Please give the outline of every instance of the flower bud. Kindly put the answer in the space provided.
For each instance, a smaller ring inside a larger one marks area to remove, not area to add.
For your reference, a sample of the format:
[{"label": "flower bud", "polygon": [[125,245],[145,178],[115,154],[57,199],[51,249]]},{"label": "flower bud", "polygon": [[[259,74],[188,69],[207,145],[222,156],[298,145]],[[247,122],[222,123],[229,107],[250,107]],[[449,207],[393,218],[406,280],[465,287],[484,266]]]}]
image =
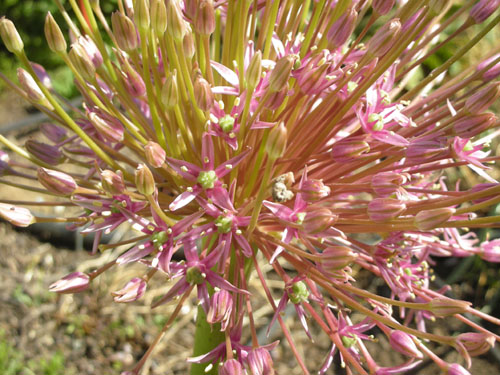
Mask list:
[{"label": "flower bud", "polygon": [[156,168],[160,168],[164,164],[166,155],[165,151],[159,144],[152,141],[149,141],[145,146],[145,153],[146,159],[150,165]]},{"label": "flower bud", "polygon": [[418,349],[415,343],[412,338],[412,336],[406,333],[401,331],[394,330],[390,333],[389,340],[390,344],[392,348],[401,353],[407,356],[415,358],[422,359],[423,355]]},{"label": "flower bud", "polygon": [[[40,81],[43,86],[49,90],[52,90],[53,86],[50,78],[45,69],[42,65],[36,63],[30,62],[30,64],[36,76]],[[46,105],[51,107],[51,104],[47,101]]]},{"label": "flower bud", "polygon": [[270,159],[275,160],[283,156],[286,148],[287,140],[287,130],[283,122],[282,122],[277,125],[273,127],[269,133],[265,148],[268,155]]},{"label": "flower bud", "polygon": [[27,71],[22,68],[17,68],[17,75],[19,83],[30,100],[36,103],[40,103],[46,100],[45,96],[39,87],[34,79]]},{"label": "flower bud", "polygon": [[446,207],[444,208],[440,208],[422,211],[416,214],[414,221],[414,225],[420,230],[424,231],[433,229],[447,222],[452,216],[455,212],[455,209]]},{"label": "flower bud", "polygon": [[310,206],[306,211],[306,215],[302,222],[302,228],[304,232],[312,235],[320,233],[326,230],[336,222],[339,216],[334,214],[327,208]]},{"label": "flower bud", "polygon": [[46,137],[53,142],[56,143],[60,142],[66,138],[67,133],[65,129],[54,124],[50,123],[43,123],[40,125],[40,129],[44,136]]},{"label": "flower bud", "polygon": [[447,375],[471,375],[470,372],[460,365],[455,363],[455,364],[448,365],[447,370]]},{"label": "flower bud", "polygon": [[146,94],[146,86],[142,77],[130,64],[127,59],[124,59],[122,65],[122,72],[124,79],[124,83],[126,87],[129,94],[136,98],[140,98]]},{"label": "flower bud", "polygon": [[395,3],[395,0],[373,0],[372,5],[373,8],[378,15],[384,15],[388,13],[393,7]]},{"label": "flower bud", "polygon": [[154,193],[156,188],[154,178],[151,172],[148,167],[144,164],[139,164],[135,172],[135,182],[138,192],[146,196],[150,196]]},{"label": "flower bud", "polygon": [[353,252],[351,248],[344,246],[330,246],[325,249],[321,254],[321,264],[327,273],[331,273],[342,269],[350,264],[357,258],[357,253]]},{"label": "flower bud", "polygon": [[48,144],[32,140],[25,141],[25,147],[29,153],[30,153],[40,160],[48,164],[53,165],[57,165],[61,163],[66,159],[58,147],[49,145]]},{"label": "flower bud", "polygon": [[485,333],[469,332],[458,335],[455,339],[457,343],[464,348],[470,356],[478,356],[483,354],[487,352],[494,346],[495,342],[495,338],[493,335]]},{"label": "flower bud", "polygon": [[393,19],[387,23],[377,30],[375,34],[370,40],[367,46],[367,50],[366,51],[367,55],[375,57],[380,57],[386,54],[393,45],[401,29],[401,24],[399,19]]},{"label": "flower bud", "polygon": [[202,77],[201,73],[198,73],[195,79],[194,85],[195,97],[196,103],[201,110],[205,111],[209,111],[213,107],[214,103],[214,95],[212,91],[209,83]]},{"label": "flower bud", "polygon": [[128,52],[135,50],[138,46],[138,39],[136,29],[134,23],[125,15],[117,11],[112,14],[111,19],[113,34],[115,38],[117,46],[122,50]]},{"label": "flower bud", "polygon": [[475,114],[483,112],[488,109],[493,102],[500,96],[500,82],[489,83],[486,87],[475,93],[466,100],[465,105],[466,110],[470,113]]},{"label": "flower bud", "polygon": [[167,28],[167,12],[164,0],[152,0],[151,3],[150,13],[151,15],[151,25],[155,33],[158,37],[162,37],[165,32]]},{"label": "flower bud", "polygon": [[192,59],[196,52],[196,50],[194,38],[194,34],[189,30],[187,30],[186,33],[183,38],[183,51],[185,55],[188,59]]},{"label": "flower bud", "polygon": [[289,90],[288,83],[287,83],[284,88],[280,91],[276,92],[270,94],[267,101],[265,102],[264,107],[270,110],[276,110],[283,102],[287,95]]},{"label": "flower bud", "polygon": [[62,172],[52,170],[43,168],[38,168],[37,172],[37,176],[38,180],[47,190],[56,194],[63,195],[70,195],[76,190],[78,186],[73,178],[69,175]]},{"label": "flower bud", "polygon": [[429,311],[433,313],[437,317],[445,317],[457,314],[462,314],[467,312],[471,304],[472,303],[466,301],[456,300],[444,297],[438,297],[428,302],[427,307]]},{"label": "flower bud", "polygon": [[278,60],[273,70],[271,71],[269,79],[269,92],[274,93],[280,91],[287,85],[291,72],[297,58],[291,55],[287,55]]},{"label": "flower bud", "polygon": [[323,184],[322,180],[313,179],[309,179],[304,181],[302,185],[301,191],[300,191],[303,199],[308,202],[311,203],[327,197],[330,194],[331,190],[329,187]]},{"label": "flower bud", "polygon": [[214,293],[210,300],[209,309],[207,315],[207,322],[211,324],[221,323],[221,331],[225,331],[229,323],[233,307],[233,299],[230,293],[226,290],[223,289]]},{"label": "flower bud", "polygon": [[467,115],[457,120],[453,125],[453,129],[455,134],[463,138],[471,138],[487,130],[497,122],[497,117],[493,113],[487,112],[486,113],[471,115]]},{"label": "flower bud", "polygon": [[70,49],[69,54],[69,58],[76,71],[81,75],[84,80],[89,81],[93,81],[95,77],[96,72],[96,68],[92,62],[89,56],[86,52],[82,45],[77,43],[73,43]]},{"label": "flower bud", "polygon": [[177,105],[179,100],[178,95],[177,73],[175,69],[174,69],[171,75],[167,77],[161,91],[161,100],[163,104],[166,108],[170,109]]},{"label": "flower bud", "polygon": [[57,281],[49,286],[49,290],[52,292],[55,292],[63,294],[70,293],[75,293],[83,291],[88,289],[90,282],[90,278],[87,274],[80,272],[75,272],[68,275]]},{"label": "flower bud", "polygon": [[478,24],[484,22],[489,16],[493,14],[500,5],[500,1],[496,0],[479,0],[471,9],[469,15],[474,22]]},{"label": "flower bud", "polygon": [[248,87],[252,92],[260,81],[262,73],[262,54],[259,49],[252,57],[245,73],[245,79]]},{"label": "flower bud", "polygon": [[215,30],[215,13],[214,6],[212,0],[199,0],[194,23],[194,29],[198,34],[205,35],[211,35]]},{"label": "flower bud", "polygon": [[496,263],[500,263],[500,242],[499,238],[494,240],[481,243],[479,255],[483,260],[490,262]]},{"label": "flower bud", "polygon": [[221,366],[220,366],[218,371],[218,375],[244,375],[245,373],[243,368],[240,362],[239,362],[235,359],[229,359]]},{"label": "flower bud", "polygon": [[124,181],[122,172],[120,170],[116,173],[110,170],[105,170],[101,172],[101,183],[104,190],[112,195],[118,195],[123,193],[126,189],[125,183]]},{"label": "flower bud", "polygon": [[135,301],[139,299],[144,295],[147,285],[146,281],[141,278],[135,277],[129,281],[121,290],[111,293],[114,297],[114,301],[120,303],[127,303]]},{"label": "flower bud", "polygon": [[447,152],[447,150],[439,140],[417,140],[410,143],[405,152],[406,157],[409,159],[427,160]]},{"label": "flower bud", "polygon": [[327,34],[327,38],[329,45],[330,49],[335,49],[340,46],[344,45],[349,38],[353,33],[355,27],[358,14],[354,8],[351,9],[343,13],[333,24],[329,30]]},{"label": "flower bud", "polygon": [[492,63],[493,61],[497,61],[497,63],[491,67],[482,74],[482,77],[483,81],[488,82],[493,80],[499,76],[500,74],[500,53],[497,53],[491,57],[481,62],[477,67],[477,71],[481,71],[482,70]]},{"label": "flower bud", "polygon": [[253,375],[274,375],[275,373],[271,356],[268,350],[262,347],[261,347],[250,350],[246,359],[247,364],[249,373]]},{"label": "flower bud", "polygon": [[101,53],[97,46],[91,38],[87,35],[84,37],[78,37],[77,42],[80,46],[81,45],[95,68],[99,68],[103,62],[103,58]]},{"label": "flower bud", "polygon": [[17,54],[21,53],[23,51],[24,45],[22,40],[13,22],[8,19],[4,17],[0,17],[0,36],[4,43],[6,48],[12,53]]},{"label": "flower bud", "polygon": [[55,20],[49,11],[45,19],[44,31],[46,39],[51,50],[56,53],[65,53],[67,49],[67,44],[63,34]]},{"label": "flower bud", "polygon": [[180,42],[182,41],[187,29],[179,4],[177,0],[171,0],[166,3],[167,9],[167,22],[168,26],[167,31],[173,38],[175,41]]},{"label": "flower bud", "polygon": [[120,121],[114,117],[110,115],[103,112],[99,114],[93,112],[88,113],[88,118],[92,124],[99,134],[103,136],[107,141],[112,142],[121,142],[124,137],[124,128]]},{"label": "flower bud", "polygon": [[0,217],[9,222],[13,225],[20,227],[26,227],[30,225],[35,222],[35,219],[31,213],[28,209],[11,205],[10,204],[0,203]]},{"label": "flower bud", "polygon": [[148,31],[150,24],[150,17],[149,0],[135,0],[134,9],[134,17],[135,23],[141,31]]},{"label": "flower bud", "polygon": [[376,222],[384,222],[396,218],[400,215],[405,211],[406,207],[405,203],[399,200],[390,198],[374,198],[368,205],[367,212],[370,219]]},{"label": "flower bud", "polygon": [[345,138],[333,144],[331,151],[331,155],[334,161],[341,163],[350,162],[364,154],[370,151],[370,147],[368,143],[362,140],[349,138]]},{"label": "flower bud", "polygon": [[373,190],[378,196],[382,196],[384,197],[389,196],[395,193],[399,190],[401,185],[405,184],[408,180],[407,176],[403,174],[395,172],[382,172],[376,174],[372,176],[371,182],[371,186]]}]

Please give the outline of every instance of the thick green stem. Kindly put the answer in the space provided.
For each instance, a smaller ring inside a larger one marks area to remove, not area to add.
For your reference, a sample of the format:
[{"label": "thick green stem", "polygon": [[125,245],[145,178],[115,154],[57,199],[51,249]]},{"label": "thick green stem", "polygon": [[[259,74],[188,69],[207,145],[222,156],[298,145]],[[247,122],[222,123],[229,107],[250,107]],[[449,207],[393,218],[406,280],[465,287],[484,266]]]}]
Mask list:
[{"label": "thick green stem", "polygon": [[[220,344],[225,341],[225,337],[224,333],[220,331],[220,325],[218,324],[210,325],[206,320],[206,315],[202,307],[198,305],[198,310],[196,322],[196,326],[193,356],[197,356],[205,354],[213,349]],[[207,372],[206,370],[208,363],[192,363],[190,375],[217,375],[217,366],[215,366]]]}]

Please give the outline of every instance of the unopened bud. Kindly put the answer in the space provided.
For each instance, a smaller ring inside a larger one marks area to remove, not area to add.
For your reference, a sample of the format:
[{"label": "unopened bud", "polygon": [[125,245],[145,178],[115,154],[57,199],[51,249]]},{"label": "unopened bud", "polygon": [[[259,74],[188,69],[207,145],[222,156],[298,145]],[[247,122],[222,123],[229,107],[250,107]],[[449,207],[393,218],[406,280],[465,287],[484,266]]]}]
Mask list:
[{"label": "unopened bud", "polygon": [[330,246],[325,249],[321,254],[321,264],[325,271],[331,273],[342,269],[350,264],[357,258],[357,253],[353,252],[351,248],[344,246]]},{"label": "unopened bud", "polygon": [[125,183],[124,181],[122,172],[120,170],[116,173],[110,170],[105,170],[101,172],[101,183],[104,190],[112,195],[118,195],[123,193],[126,189]]},{"label": "unopened bud", "polygon": [[96,130],[107,140],[111,142],[121,142],[124,137],[124,128],[120,121],[114,117],[108,114],[102,113],[98,114],[94,112],[89,113],[88,118]]},{"label": "unopened bud", "polygon": [[138,192],[146,196],[150,196],[154,193],[156,188],[154,178],[151,172],[148,167],[144,164],[139,164],[135,172],[135,182]]},{"label": "unopened bud", "polygon": [[334,49],[345,44],[349,38],[353,33],[355,27],[358,14],[354,8],[351,9],[343,13],[333,24],[329,30],[327,34],[327,38],[329,45],[330,49]]},{"label": "unopened bud", "polygon": [[230,293],[226,290],[222,289],[211,296],[209,310],[207,314],[207,322],[211,324],[221,323],[221,331],[225,331],[229,322],[231,315],[233,307],[233,299]]},{"label": "unopened bud", "polygon": [[487,82],[491,81],[496,78],[500,75],[500,53],[498,53],[487,59],[481,62],[477,67],[477,71],[478,71],[482,70],[495,61],[497,61],[496,64],[495,64],[483,73],[482,76],[483,81]]},{"label": "unopened bud", "polygon": [[291,72],[296,60],[296,57],[291,55],[287,55],[278,60],[273,70],[271,71],[269,79],[269,91],[272,93],[280,91],[287,85]]},{"label": "unopened bud", "polygon": [[23,42],[15,26],[12,21],[4,17],[0,18],[0,36],[7,49],[12,53],[16,54],[20,54],[23,50],[24,46]]},{"label": "unopened bud", "polygon": [[150,17],[149,0],[135,0],[134,11],[134,19],[136,24],[141,31],[148,31],[150,24]]},{"label": "unopened bud", "polygon": [[115,38],[117,46],[122,50],[128,52],[135,50],[138,46],[138,38],[135,26],[131,19],[122,13],[117,11],[112,14],[111,19],[113,34]]},{"label": "unopened bud", "polygon": [[37,177],[39,182],[49,191],[53,193],[66,196],[71,194],[75,191],[78,186],[73,178],[69,175],[65,173],[48,169],[42,168],[38,168],[37,173]]},{"label": "unopened bud", "polygon": [[426,160],[431,159],[437,156],[447,152],[447,150],[440,141],[436,140],[417,140],[410,143],[405,152],[406,157],[409,159]]},{"label": "unopened bud", "polygon": [[32,140],[27,140],[25,143],[25,147],[29,153],[33,155],[37,158],[46,163],[52,165],[57,165],[61,163],[66,159],[58,147],[54,146],[44,143]]},{"label": "unopened bud", "polygon": [[248,88],[253,91],[260,81],[262,73],[262,54],[260,50],[256,51],[251,59],[245,74],[245,78]]},{"label": "unopened bud", "polygon": [[471,304],[470,302],[469,302],[442,297],[438,297],[428,302],[427,307],[429,311],[433,313],[437,317],[445,317],[457,314],[462,314],[467,312]]},{"label": "unopened bud", "polygon": [[271,110],[275,110],[280,107],[286,97],[288,93],[289,89],[288,82],[281,91],[275,92],[270,94],[267,101],[265,103],[264,107]]},{"label": "unopened bud", "polygon": [[406,207],[405,203],[399,200],[390,198],[374,198],[368,205],[367,212],[370,219],[376,222],[384,222],[396,218],[400,215],[405,211]]},{"label": "unopened bud", "polygon": [[13,225],[20,227],[26,227],[30,225],[35,222],[35,219],[31,213],[28,209],[22,207],[18,207],[8,204],[0,203],[0,217],[9,222]]},{"label": "unopened bud", "polygon": [[415,358],[422,359],[424,355],[418,350],[416,345],[411,335],[401,331],[394,330],[390,333],[389,340],[390,344],[392,348],[401,353],[407,356]]},{"label": "unopened bud", "polygon": [[248,355],[246,359],[248,367],[249,373],[253,375],[274,375],[275,373],[271,356],[268,350],[262,347],[258,347],[249,351]]},{"label": "unopened bud", "polygon": [[194,35],[189,29],[184,36],[183,39],[183,51],[185,55],[188,59],[192,59],[196,52],[196,48],[194,39]]},{"label": "unopened bud", "polygon": [[80,37],[77,39],[77,43],[82,46],[93,65],[96,69],[100,67],[103,62],[103,58],[101,53],[97,46],[91,38],[87,35],[84,37]]},{"label": "unopened bud", "polygon": [[375,34],[370,40],[367,46],[367,50],[366,52],[369,56],[378,57],[385,55],[388,50],[392,47],[401,29],[401,24],[399,19],[394,19],[389,22],[383,25]]},{"label": "unopened bud", "polygon": [[303,182],[301,190],[302,198],[309,203],[314,202],[327,197],[331,193],[331,189],[322,182],[322,180],[313,179],[309,179]]},{"label": "unopened bud", "polygon": [[160,168],[164,164],[166,155],[165,151],[159,144],[152,141],[149,141],[145,146],[145,153],[146,159],[150,165],[156,168]]},{"label": "unopened bud", "polygon": [[211,35],[215,30],[215,13],[214,6],[212,0],[201,0],[198,4],[194,24],[194,28],[197,33],[203,35]]},{"label": "unopened bud", "polygon": [[500,95],[500,82],[489,83],[486,87],[475,93],[466,100],[465,105],[466,110],[470,113],[475,114],[483,112],[489,108],[493,103]]},{"label": "unopened bud", "polygon": [[164,0],[152,0],[151,3],[150,10],[151,26],[153,30],[158,37],[162,37],[165,32],[167,28],[167,12]]},{"label": "unopened bud", "polygon": [[121,290],[110,293],[114,296],[114,301],[118,303],[127,303],[135,301],[141,298],[144,294],[146,290],[147,284],[145,280],[141,278],[135,277],[129,281]]},{"label": "unopened bud", "polygon": [[19,83],[30,100],[36,103],[40,103],[46,100],[45,96],[39,87],[34,79],[27,71],[22,68],[17,68],[17,75]]},{"label": "unopened bud", "polygon": [[331,151],[331,155],[334,161],[341,163],[353,161],[355,159],[370,151],[370,147],[368,143],[362,140],[356,139],[345,138],[333,144]]},{"label": "unopened bud", "polygon": [[57,281],[49,286],[49,290],[52,292],[55,292],[63,294],[70,293],[75,293],[83,291],[88,289],[90,282],[90,278],[87,274],[80,272],[75,272],[68,275]]},{"label": "unopened bud", "polygon": [[395,172],[383,172],[373,175],[371,181],[371,186],[373,190],[378,196],[382,196],[384,197],[389,196],[395,193],[399,190],[400,186],[407,182],[408,180],[407,176],[403,174]]},{"label": "unopened bud", "polygon": [[327,208],[323,207],[319,207],[309,206],[305,213],[306,214],[302,222],[302,228],[306,233],[311,234],[317,234],[322,232],[326,230],[332,226],[337,220],[338,216],[334,214]]},{"label": "unopened bud", "polygon": [[372,5],[373,8],[378,15],[384,15],[388,13],[393,7],[395,3],[395,0],[373,0]]},{"label": "unopened bud", "polygon": [[431,230],[447,222],[452,216],[455,212],[455,209],[446,207],[444,208],[440,208],[422,211],[416,214],[414,221],[415,226],[420,230]]},{"label": "unopened bud", "polygon": [[139,98],[145,95],[147,90],[146,91],[146,86],[142,77],[131,65],[127,59],[124,59],[122,65],[122,72],[124,79],[124,83],[129,94],[130,94],[135,98]]},{"label": "unopened bud", "polygon": [[453,364],[448,365],[447,370],[447,375],[471,375],[469,371],[468,371],[462,366],[458,364],[455,363]]},{"label": "unopened bud", "polygon": [[179,4],[177,0],[171,0],[166,3],[167,9],[167,22],[168,26],[167,31],[174,39],[175,41],[180,42],[182,41],[187,29],[186,24],[183,18],[182,12]]},{"label": "unopened bud", "polygon": [[178,104],[178,94],[177,73],[175,69],[174,69],[173,73],[167,77],[161,91],[161,100],[163,104],[168,109],[172,108]]},{"label": "unopened bud", "polygon": [[467,115],[457,120],[453,125],[454,133],[462,138],[471,138],[487,130],[494,125],[497,121],[497,117],[492,113],[488,112],[486,113],[471,115]]},{"label": "unopened bud", "polygon": [[244,375],[245,373],[243,368],[240,362],[239,362],[235,359],[228,359],[223,365],[219,367],[218,374],[219,375]]},{"label": "unopened bud", "polygon": [[46,39],[50,49],[56,53],[65,53],[67,49],[67,44],[63,34],[55,20],[49,11],[45,19],[44,31]]},{"label": "unopened bud", "polygon": [[495,342],[495,337],[492,335],[487,333],[469,332],[458,335],[455,339],[458,345],[462,346],[467,352],[471,356],[478,356],[483,354],[487,352],[494,346]]},{"label": "unopened bud", "polygon": [[92,62],[89,56],[86,52],[82,45],[77,43],[73,43],[69,52],[69,58],[76,71],[81,75],[84,80],[89,81],[93,81],[95,77],[96,72],[96,68]]},{"label": "unopened bud", "polygon": [[484,22],[491,15],[497,10],[500,5],[500,0],[479,0],[471,9],[469,15],[474,22],[478,24]]},{"label": "unopened bud", "polygon": [[201,110],[205,111],[209,111],[213,107],[214,103],[214,95],[211,88],[210,84],[202,77],[200,73],[198,73],[195,79],[194,86],[196,103]]},{"label": "unopened bud", "polygon": [[60,142],[66,138],[66,134],[67,134],[66,130],[54,124],[50,123],[43,123],[40,125],[40,129],[44,136],[46,137],[53,142],[56,143]]},{"label": "unopened bud", "polygon": [[277,125],[270,130],[269,136],[267,140],[265,148],[268,155],[270,159],[275,160],[283,156],[286,148],[287,140],[287,130],[283,122],[282,122]]}]

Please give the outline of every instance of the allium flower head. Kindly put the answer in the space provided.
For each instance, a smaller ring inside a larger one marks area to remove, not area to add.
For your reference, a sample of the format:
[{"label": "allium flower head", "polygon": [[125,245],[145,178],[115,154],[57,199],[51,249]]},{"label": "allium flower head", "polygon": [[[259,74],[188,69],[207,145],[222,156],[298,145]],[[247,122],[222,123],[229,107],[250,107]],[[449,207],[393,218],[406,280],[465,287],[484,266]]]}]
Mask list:
[{"label": "allium flower head", "polygon": [[[449,67],[469,52],[500,20],[497,0],[458,5],[443,1],[279,1],[145,0],[123,1],[111,15],[103,15],[98,1],[69,2],[75,17],[65,14],[72,37],[65,34],[49,12],[44,30],[49,48],[68,64],[84,103],[67,111],[43,67],[29,61],[22,39],[11,21],[0,17],[0,38],[20,62],[17,84],[0,75],[16,92],[51,119],[40,127],[44,139],[29,139],[22,147],[0,134],[0,143],[27,161],[21,162],[1,151],[0,182],[42,194],[46,206],[72,206],[76,215],[46,217],[25,208],[36,202],[0,197],[0,217],[19,227],[39,222],[65,222],[69,229],[94,234],[93,252],[116,248],[115,259],[93,272],[75,272],[50,285],[52,292],[67,293],[91,289],[92,279],[135,261],[148,269],[111,293],[116,302],[134,302],[144,295],[152,276],[167,284],[166,291],[153,302],[153,307],[173,301],[178,304],[165,329],[176,320],[183,303],[190,297],[199,305],[196,339],[204,341],[189,360],[213,374],[275,374],[274,346],[259,334],[259,321],[254,319],[255,301],[250,284],[257,282],[273,311],[268,328],[279,326],[302,372],[326,374],[336,358],[348,373],[385,375],[408,372],[428,357],[447,374],[469,374],[470,357],[486,352],[500,337],[470,319],[470,315],[499,324],[497,320],[473,308],[469,302],[455,299],[433,283],[434,258],[476,256],[491,262],[500,262],[499,239],[481,242],[473,229],[498,227],[500,216],[480,216],[499,203],[500,186],[492,172],[498,158],[489,145],[499,133],[500,121],[493,111],[500,95],[498,46],[480,56],[479,64],[457,71]],[[311,341],[320,329],[330,341],[322,365],[304,359],[281,315],[292,312]],[[378,341],[372,334],[374,326],[405,359],[386,368],[379,365],[369,352]],[[472,330],[452,337],[429,332],[427,321],[458,318]],[[390,289],[389,298],[361,288],[356,280],[360,274],[373,276]],[[481,182],[475,186],[450,182],[446,173],[458,166],[468,169]],[[448,364],[432,352],[437,345],[454,347],[465,363]],[[423,73],[422,65],[445,45],[456,49],[432,71]],[[126,240],[101,245],[102,236],[128,227]],[[128,373],[138,374],[151,351]],[[192,374],[201,374],[194,365]]]}]

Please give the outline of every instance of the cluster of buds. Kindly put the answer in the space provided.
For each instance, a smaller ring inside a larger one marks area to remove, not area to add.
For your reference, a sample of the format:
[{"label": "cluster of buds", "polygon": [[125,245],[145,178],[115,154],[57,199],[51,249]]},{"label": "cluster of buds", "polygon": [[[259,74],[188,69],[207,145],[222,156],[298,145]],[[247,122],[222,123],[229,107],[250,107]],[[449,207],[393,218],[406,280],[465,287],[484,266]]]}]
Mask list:
[{"label": "cluster of buds", "polygon": [[[500,95],[500,54],[487,54],[477,66],[452,75],[448,69],[500,22],[497,0],[484,0],[454,8],[448,1],[304,1],[122,0],[108,23],[97,1],[81,0],[81,9],[71,0],[73,16],[64,13],[70,32],[68,40],[50,13],[45,19],[45,34],[50,49],[69,65],[84,104],[65,110],[44,69],[28,60],[22,41],[11,20],[0,18],[0,35],[7,49],[20,60],[18,85],[0,74],[12,89],[51,119],[39,129],[45,138],[27,141],[23,148],[1,135],[0,144],[27,160],[23,163],[1,151],[1,181],[43,195],[43,202],[0,198],[0,217],[20,227],[39,222],[67,222],[68,228],[95,235],[93,250],[124,249],[114,260],[91,272],[74,272],[49,287],[58,294],[88,291],[95,277],[137,261],[145,270],[112,294],[116,302],[127,303],[141,299],[154,276],[171,286],[152,306],[174,301],[178,304],[168,321],[173,323],[187,298],[196,298],[199,308],[196,340],[206,340],[188,361],[195,363],[192,374],[274,374],[272,344],[257,334],[248,280],[257,277],[275,313],[270,325],[278,322],[302,371],[327,372],[337,352],[347,373],[388,375],[408,372],[428,357],[447,374],[469,374],[470,357],[486,352],[500,338],[469,319],[471,315],[499,324],[498,320],[444,294],[447,288],[433,289],[430,266],[433,257],[478,256],[488,261],[500,262],[499,240],[481,243],[471,229],[498,227],[500,216],[480,217],[475,213],[500,203],[500,185],[489,173],[496,158],[487,145],[499,132],[500,120],[488,110]],[[302,358],[281,316],[290,304],[309,338],[322,329],[332,342],[323,364],[309,363]],[[467,30],[467,44],[415,85],[407,85],[422,62]],[[375,327],[407,361],[381,368],[364,343],[375,339],[368,331]],[[426,321],[456,316],[473,330],[453,337],[427,332]],[[485,183],[472,187],[448,184],[446,169],[465,165]],[[355,281],[360,269],[372,274],[391,289],[391,299],[360,288]],[[81,214],[70,217],[41,217],[24,206],[71,206]],[[463,358],[463,363],[447,363],[434,354],[431,343],[454,347]],[[124,241],[101,245],[102,235],[131,224],[134,234]],[[284,285],[280,295],[275,295],[260,267],[265,261]],[[463,25],[437,46],[437,36],[447,33],[450,19]],[[138,375],[150,351],[127,374]],[[100,30],[107,32],[112,45],[106,45]],[[248,330],[251,343],[241,341]]]}]

